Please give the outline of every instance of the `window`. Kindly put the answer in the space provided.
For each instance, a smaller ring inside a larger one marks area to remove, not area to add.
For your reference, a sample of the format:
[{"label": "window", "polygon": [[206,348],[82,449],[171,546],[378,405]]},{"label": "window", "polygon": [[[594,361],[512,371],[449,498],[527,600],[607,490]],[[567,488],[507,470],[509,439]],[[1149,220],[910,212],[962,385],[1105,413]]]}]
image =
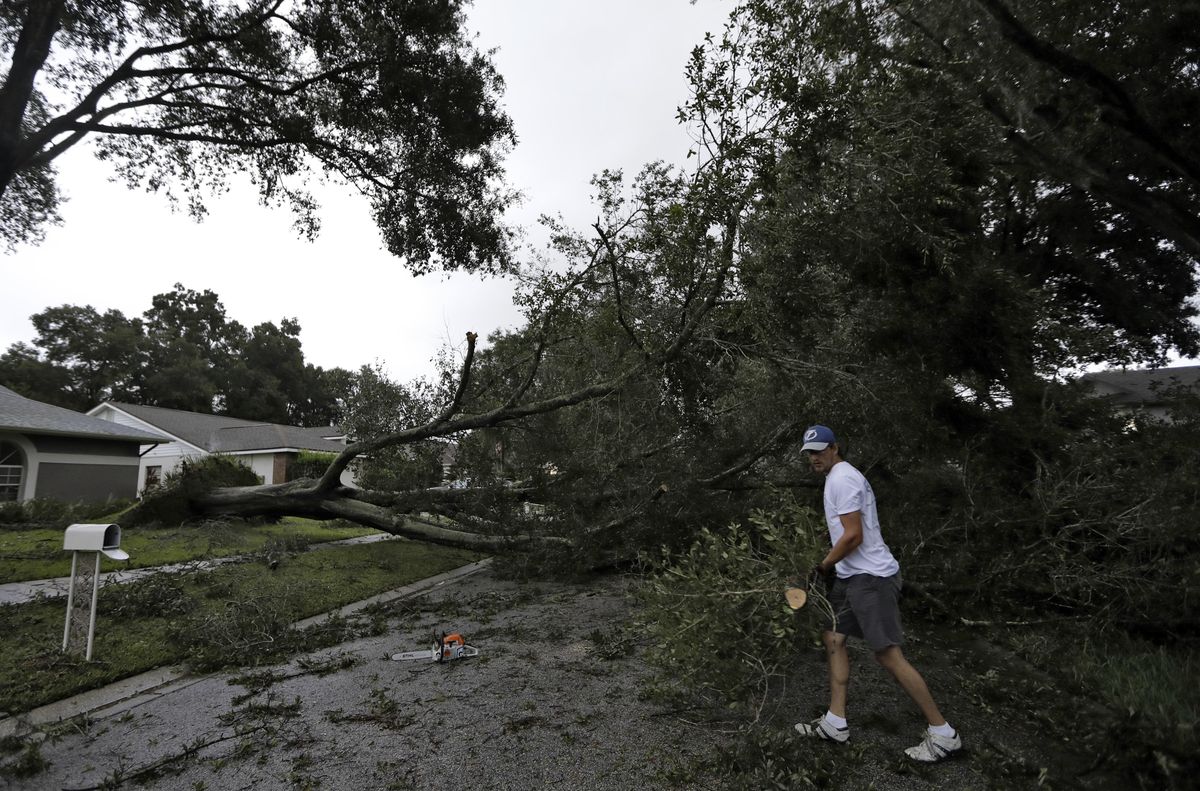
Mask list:
[{"label": "window", "polygon": [[15,444],[8,442],[0,442],[0,502],[20,500],[20,498],[24,467],[22,452]]},{"label": "window", "polygon": [[162,469],[161,465],[157,466],[148,466],[146,469],[146,476],[144,490],[148,491],[160,485]]}]

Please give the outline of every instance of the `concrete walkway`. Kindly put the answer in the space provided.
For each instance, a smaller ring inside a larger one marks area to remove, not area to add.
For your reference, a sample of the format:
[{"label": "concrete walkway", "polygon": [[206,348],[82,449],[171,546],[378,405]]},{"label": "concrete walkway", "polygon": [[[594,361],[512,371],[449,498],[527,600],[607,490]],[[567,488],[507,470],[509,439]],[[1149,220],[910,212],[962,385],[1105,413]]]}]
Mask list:
[{"label": "concrete walkway", "polygon": [[[190,561],[183,563],[151,567],[118,570],[100,574],[100,586],[131,582],[154,574],[165,573],[177,573],[212,569],[228,563],[243,562],[255,556],[249,554],[209,559]],[[25,603],[36,599],[64,597],[68,595],[70,584],[70,576],[50,579],[23,581],[0,584],[0,605]],[[354,538],[310,544],[304,551],[315,551],[338,546],[373,543],[397,538],[389,534],[378,533]]]},{"label": "concrete walkway", "polygon": [[[38,727],[70,719],[83,714],[105,717],[119,714],[151,700],[181,690],[206,679],[206,675],[190,675],[182,666],[157,668],[69,698],[0,720],[0,739],[22,735]],[[344,606],[334,611],[304,619],[293,624],[293,628],[306,628],[331,617],[347,616],[372,605],[425,593],[480,572],[492,562],[489,558]],[[340,543],[369,543],[353,538]]]}]

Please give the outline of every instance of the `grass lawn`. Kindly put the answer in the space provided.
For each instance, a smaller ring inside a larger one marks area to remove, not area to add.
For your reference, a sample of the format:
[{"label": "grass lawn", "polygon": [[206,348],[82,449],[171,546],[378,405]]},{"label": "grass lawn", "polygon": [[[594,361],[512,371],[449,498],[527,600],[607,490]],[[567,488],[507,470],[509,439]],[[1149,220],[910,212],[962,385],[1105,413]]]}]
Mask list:
[{"label": "grass lawn", "polygon": [[61,654],[66,601],[32,603],[0,607],[0,712],[17,713],[163,665],[185,662],[197,669],[276,662],[289,654],[345,639],[348,635],[335,633],[339,625],[319,625],[303,633],[289,628],[291,623],[472,562],[482,557],[475,553],[400,539],[378,543],[331,548],[320,552],[287,555],[273,568],[257,562],[224,566],[207,572],[156,575],[138,582],[101,589],[92,663]]},{"label": "grass lawn", "polygon": [[[121,547],[131,555],[128,561],[113,561],[102,557],[102,572],[145,567],[250,553],[262,550],[271,542],[284,542],[290,548],[370,534],[378,531],[354,525],[288,517],[275,524],[262,524],[239,521],[207,523],[166,528],[122,528]],[[0,530],[0,583],[70,576],[71,554],[63,550],[63,530]]]}]

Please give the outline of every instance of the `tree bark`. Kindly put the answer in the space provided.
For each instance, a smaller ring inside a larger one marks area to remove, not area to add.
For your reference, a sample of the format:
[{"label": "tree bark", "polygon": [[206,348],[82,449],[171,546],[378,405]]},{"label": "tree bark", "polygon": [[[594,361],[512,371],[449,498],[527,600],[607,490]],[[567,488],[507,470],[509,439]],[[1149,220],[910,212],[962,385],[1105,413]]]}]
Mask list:
[{"label": "tree bark", "polygon": [[51,43],[61,24],[64,0],[29,0],[28,14],[13,50],[11,65],[4,83],[0,88],[0,196],[2,196],[18,171],[23,122],[32,95],[36,76],[42,69],[48,56]]}]

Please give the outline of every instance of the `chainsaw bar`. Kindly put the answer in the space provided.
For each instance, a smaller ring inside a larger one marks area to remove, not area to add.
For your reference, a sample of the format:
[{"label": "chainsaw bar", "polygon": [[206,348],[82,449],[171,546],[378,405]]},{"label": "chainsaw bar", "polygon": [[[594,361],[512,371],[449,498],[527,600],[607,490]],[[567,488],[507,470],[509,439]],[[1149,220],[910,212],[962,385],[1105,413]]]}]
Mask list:
[{"label": "chainsaw bar", "polygon": [[[391,661],[397,661],[417,660],[438,661],[439,659],[437,649],[427,649],[423,650],[402,652],[391,655]],[[446,655],[447,660],[463,658],[471,658],[479,655],[479,649],[471,646],[463,645],[461,649]]]},{"label": "chainsaw bar", "polygon": [[433,660],[433,650],[424,650],[422,651],[411,651],[392,654],[391,661],[400,661],[422,659]]}]

